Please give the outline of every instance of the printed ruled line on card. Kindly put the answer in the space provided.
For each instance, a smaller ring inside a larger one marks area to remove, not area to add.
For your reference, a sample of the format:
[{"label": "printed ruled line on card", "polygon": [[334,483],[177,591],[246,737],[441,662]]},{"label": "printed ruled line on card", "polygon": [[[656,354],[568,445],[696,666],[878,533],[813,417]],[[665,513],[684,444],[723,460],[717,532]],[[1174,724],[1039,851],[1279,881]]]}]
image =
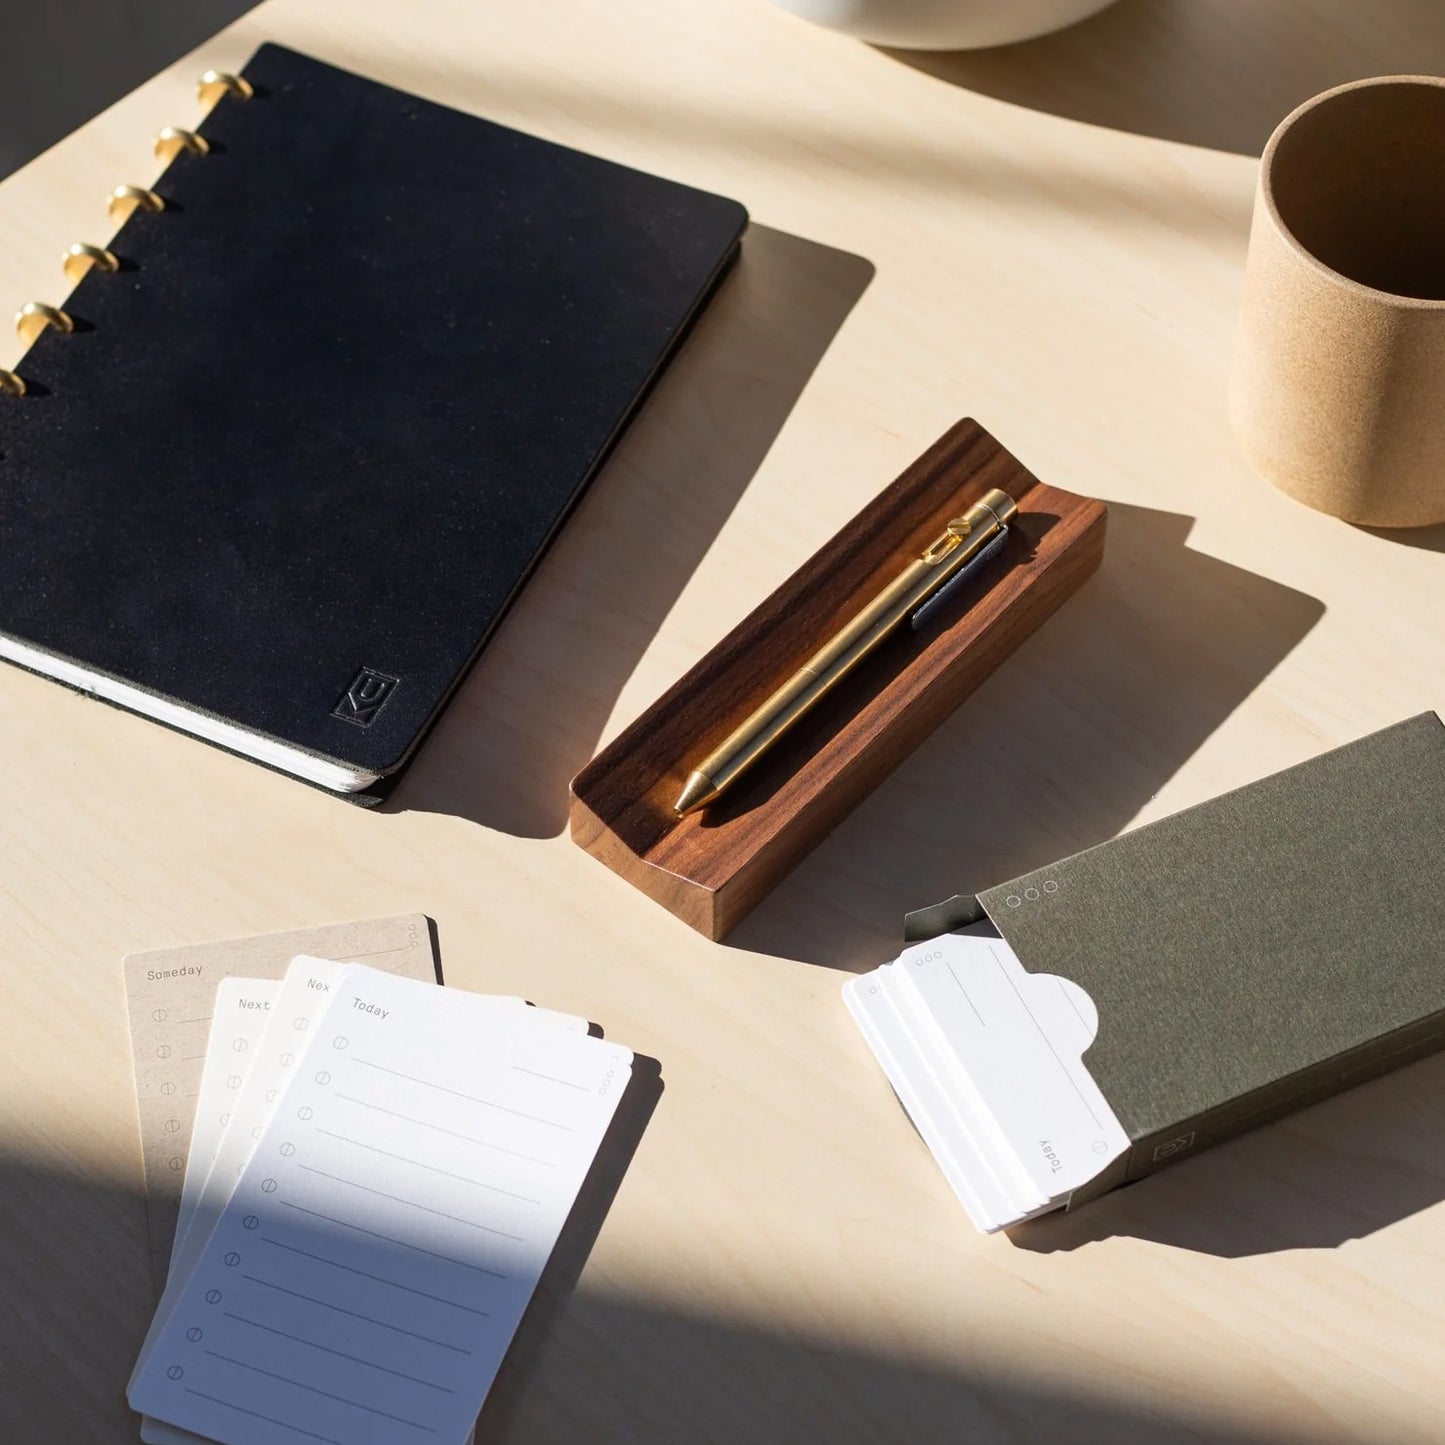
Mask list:
[{"label": "printed ruled line on card", "polygon": [[278,1201],[285,1208],[394,1244],[457,1266],[469,1269],[501,1279],[508,1279],[507,1275],[500,1271],[455,1257],[373,1229],[287,1201]]},{"label": "printed ruled line on card", "polygon": [[246,1369],[302,1390],[384,1419],[432,1434],[436,1433],[435,1428],[414,1420],[394,1414],[318,1387],[223,1353],[208,1348],[205,1353],[210,1356],[242,1369]]},{"label": "printed ruled line on card", "polygon": [[456,1393],[449,1387],[435,1383],[365,1358],[335,1348],[248,1318],[230,1311],[222,1311],[226,1316],[234,1321],[329,1354],[446,1394]]},{"label": "printed ruled line on card", "polygon": [[262,1242],[333,1267],[460,1310],[486,1318],[489,1312],[361,1269],[263,1235]]},{"label": "printed ruled line on card", "polygon": [[471,1351],[446,1341],[440,1340],[343,1307],[328,1301],[247,1273],[242,1276],[253,1283],[339,1313],[462,1355],[470,1355]]},{"label": "printed ruled line on card", "polygon": [[[400,981],[367,969],[305,959],[294,966],[275,1044],[253,1049],[269,1072],[255,1076],[232,1058],[229,1000],[212,1025],[219,1082],[246,1071],[255,1117],[235,1115],[236,1099],[201,1088],[202,1113],[213,1122],[230,1107],[237,1146],[214,1166],[240,1182],[194,1249],[197,1259],[130,1386],[130,1401],[148,1414],[210,1439],[260,1445],[451,1445],[467,1436],[611,1120],[627,1051],[586,1038],[569,1015],[531,1019],[414,981]],[[294,1038],[292,995],[306,999],[307,1040]],[[330,987],[319,1005],[300,990],[312,978]],[[268,1116],[259,1106],[268,1086],[286,1101]],[[281,1048],[296,1049],[292,1068],[278,1068]],[[323,1048],[302,1062],[299,1042]],[[178,1094],[195,1085],[178,1077]]]},{"label": "printed ruled line on card", "polygon": [[988,1027],[976,1004],[955,971],[951,962],[946,962],[945,965],[950,976],[960,992],[969,1005],[981,1026]]},{"label": "printed ruled line on card", "polygon": [[1058,1051],[1048,1033],[1039,1022],[1028,1002],[1023,997],[1009,970],[1000,958],[997,950],[990,945],[990,950],[1002,974],[1048,1050],[1055,1060],[1066,1080],[1098,1128],[1102,1129],[1104,1125]]},{"label": "printed ruled line on card", "polygon": [[1080,1010],[1072,995],[1064,985],[1062,978],[1056,980],[1060,993],[1076,1016],[1086,1033],[1090,1032],[1091,1027]]},{"label": "printed ruled line on card", "polygon": [[522,1243],[523,1237],[510,1232],[480,1223],[472,1219],[442,1211],[395,1194],[306,1165],[299,1165],[302,1171],[323,1177],[338,1183],[418,1210],[423,1212]]},{"label": "printed ruled line on card", "polygon": [[418,1118],[354,1096],[338,1092],[335,1097],[418,1126],[531,1163],[548,1168],[555,1168],[554,1162],[509,1149],[483,1139],[444,1127],[427,1120]]},{"label": "printed ruled line on card", "polygon": [[186,1386],[187,1393],[258,1420],[281,1427],[314,1440],[325,1442],[325,1445],[345,1445],[334,1437],[307,1430],[288,1422],[212,1394]]},{"label": "printed ruled line on card", "polygon": [[563,1079],[520,1065],[512,1065],[518,1071],[540,1079],[567,1087],[579,1090],[585,1093],[590,1091],[587,1086]]},{"label": "printed ruled line on card", "polygon": [[571,1126],[514,1109],[410,1074],[356,1057],[353,1062],[364,1067],[371,1068],[479,1105],[504,1112],[537,1124],[567,1132],[572,1132]]},{"label": "printed ruled line on card", "polygon": [[345,1144],[370,1151],[401,1162],[421,1168],[472,1186],[489,1190],[526,1203],[535,1205],[539,1203],[537,1199],[504,1189],[480,1180],[435,1166],[323,1128],[317,1128],[316,1132]]}]

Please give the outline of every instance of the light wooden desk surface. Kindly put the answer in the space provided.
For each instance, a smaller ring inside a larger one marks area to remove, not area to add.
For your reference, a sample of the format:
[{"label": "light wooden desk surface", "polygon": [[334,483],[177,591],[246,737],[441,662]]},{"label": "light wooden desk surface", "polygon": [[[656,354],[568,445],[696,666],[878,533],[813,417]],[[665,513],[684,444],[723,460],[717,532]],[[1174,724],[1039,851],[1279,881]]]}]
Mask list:
[{"label": "light wooden desk surface", "polygon": [[[758,222],[741,264],[455,703],[392,807],[372,815],[12,669],[0,669],[0,1251],[0,1438],[105,1445],[135,1438],[121,1391],[151,1304],[119,959],[125,951],[420,907],[435,917],[450,981],[584,1013],[661,1064],[666,1088],[579,1279],[542,1302],[489,1409],[483,1438],[516,1442],[1174,1442],[1398,1445],[1444,1439],[1445,1058],[1425,1062],[1014,1240],[976,1236],[893,1101],[838,998],[844,975],[890,956],[904,909],[1015,873],[1445,701],[1445,534],[1386,539],[1307,512],[1255,479],[1231,450],[1222,401],[1257,152],[1273,121],[1311,91],[1360,74],[1445,69],[1445,21],[1431,0],[1361,6],[1350,0],[1130,0],[1078,31],[1005,54],[910,63],[806,26],[757,0],[492,1],[272,0],[0,186],[4,306],[64,296],[58,257],[70,240],[107,238],[103,199],[116,181],[148,182],[154,132],[194,120],[193,77],[272,38],[446,103],[742,199]],[[568,776],[912,457],[963,413],[977,415],[1043,478],[1112,504],[1105,569],[722,946],[706,944],[572,847],[563,834]]]}]

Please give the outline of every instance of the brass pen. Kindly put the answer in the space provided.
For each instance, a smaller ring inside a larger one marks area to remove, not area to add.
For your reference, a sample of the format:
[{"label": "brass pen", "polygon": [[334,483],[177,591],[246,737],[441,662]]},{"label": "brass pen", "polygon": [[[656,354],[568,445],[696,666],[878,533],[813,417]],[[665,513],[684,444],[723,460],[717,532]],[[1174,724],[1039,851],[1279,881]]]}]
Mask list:
[{"label": "brass pen", "polygon": [[962,585],[966,577],[1001,550],[1018,509],[1013,499],[999,489],[991,489],[960,516],[949,521],[944,531],[812,656],[776,691],[691,771],[674,806],[680,816],[712,803],[810,709],[912,615],[915,627],[953,584]]}]

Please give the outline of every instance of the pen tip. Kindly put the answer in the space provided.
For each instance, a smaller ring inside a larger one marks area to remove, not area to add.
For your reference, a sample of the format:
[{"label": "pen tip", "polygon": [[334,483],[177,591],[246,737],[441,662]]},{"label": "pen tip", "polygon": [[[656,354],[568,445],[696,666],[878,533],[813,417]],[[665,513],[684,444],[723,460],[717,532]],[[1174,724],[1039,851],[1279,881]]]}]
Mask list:
[{"label": "pen tip", "polygon": [[674,811],[680,816],[684,816],[713,800],[718,794],[711,778],[699,771],[694,770],[688,777],[674,805]]}]

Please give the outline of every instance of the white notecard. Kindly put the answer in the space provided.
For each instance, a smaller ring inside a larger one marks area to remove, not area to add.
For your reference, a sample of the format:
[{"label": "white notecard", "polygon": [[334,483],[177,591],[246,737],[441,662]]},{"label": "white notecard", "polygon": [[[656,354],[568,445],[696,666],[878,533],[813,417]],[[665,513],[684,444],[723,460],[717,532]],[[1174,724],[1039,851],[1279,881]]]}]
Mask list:
[{"label": "white notecard", "polygon": [[[172,1302],[181,1285],[176,1272],[176,1249],[195,1214],[199,1198],[269,1024],[283,981],[230,977],[218,985],[176,1225],[167,1280]],[[143,1416],[139,1436],[146,1445],[205,1445],[197,1436]],[[159,1309],[169,1309],[164,1292]]]},{"label": "white notecard", "polygon": [[954,1118],[950,1101],[919,1055],[915,1041],[884,988],[883,969],[848,981],[843,990],[846,1004],[902,1104],[969,1217],[980,1230],[993,1232],[1012,1208],[991,1172],[981,1164],[975,1141],[960,1130]]},{"label": "white notecard", "polygon": [[[207,1162],[194,1155],[187,1168],[188,1175],[194,1171],[201,1181],[178,1219],[166,1285],[138,1355],[137,1372],[143,1366],[182,1292],[187,1279],[246,1166],[297,1062],[310,1042],[310,1026],[324,1013],[334,984],[346,964],[304,955],[293,958],[271,1004],[264,1030],[250,1055],[251,1067],[242,1074],[222,1131],[208,1141],[214,1146]],[[147,1445],[196,1445],[195,1437],[164,1422],[144,1418],[140,1435]],[[214,1029],[208,1047],[208,1065],[211,1046],[216,1040]]]},{"label": "white notecard", "polygon": [[580,1033],[522,1027],[474,996],[435,989],[351,965],[335,984],[311,1045],[165,1324],[131,1382],[130,1403],[150,1415],[231,1445],[292,1445],[309,1439],[339,1445],[396,1445],[412,1439],[454,1445],[466,1438],[632,1071],[629,1050]]},{"label": "white notecard", "polygon": [[282,987],[281,980],[224,978],[217,987],[191,1142],[186,1164],[175,1237],[178,1241],[187,1229],[212,1162],[231,1119],[231,1115],[271,1017],[272,1008]]},{"label": "white notecard", "polygon": [[1002,939],[954,932],[932,941],[924,948],[906,950],[898,962],[899,979],[915,991],[940,1043],[950,1051],[1009,1140],[1041,1202],[1057,1198],[1086,1183],[1128,1145],[1128,1137],[1079,1056],[1095,1034],[1096,1016],[1087,995],[1067,980],[1028,973]]},{"label": "white notecard", "polygon": [[[274,990],[259,1039],[240,1056],[251,1061],[248,1069],[220,1070],[232,1101],[218,1131],[209,1128],[200,1148],[194,1140],[186,1174],[188,1184],[193,1174],[199,1181],[179,1214],[167,1283],[139,1353],[137,1371],[143,1366],[201,1251],[252,1156],[265,1127],[310,1040],[310,1028],[325,1011],[332,991],[346,964],[303,955],[293,959],[283,980],[264,985]],[[514,996],[488,995],[482,1000],[489,1006],[526,1011],[537,1022],[585,1033],[586,1020],[527,1007],[525,1000]],[[140,1434],[147,1445],[196,1445],[192,1434],[146,1418]],[[224,1059],[235,1043],[216,1033],[213,1024],[205,1069],[210,1073],[212,1050]]]},{"label": "white notecard", "polygon": [[975,1082],[943,1040],[920,994],[907,982],[905,971],[931,958],[931,953],[906,950],[899,960],[879,970],[884,989],[911,1039],[910,1066],[925,1069],[932,1077],[965,1144],[974,1174],[984,1173],[993,1181],[990,1228],[998,1228],[1000,1221],[1009,1222],[1048,1203],[1048,1198],[1037,1191],[1015,1153],[1014,1145],[988,1107]]},{"label": "white notecard", "polygon": [[199,1190],[189,1219],[178,1224],[167,1283],[150,1333],[142,1347],[142,1360],[148,1352],[159,1324],[169,1313],[175,1299],[250,1158],[268,1118],[311,1039],[310,1027],[325,1012],[335,980],[348,965],[329,960],[302,956],[292,960],[270,1012],[268,1025],[256,1048],[251,1069],[246,1073],[211,1165]]}]

